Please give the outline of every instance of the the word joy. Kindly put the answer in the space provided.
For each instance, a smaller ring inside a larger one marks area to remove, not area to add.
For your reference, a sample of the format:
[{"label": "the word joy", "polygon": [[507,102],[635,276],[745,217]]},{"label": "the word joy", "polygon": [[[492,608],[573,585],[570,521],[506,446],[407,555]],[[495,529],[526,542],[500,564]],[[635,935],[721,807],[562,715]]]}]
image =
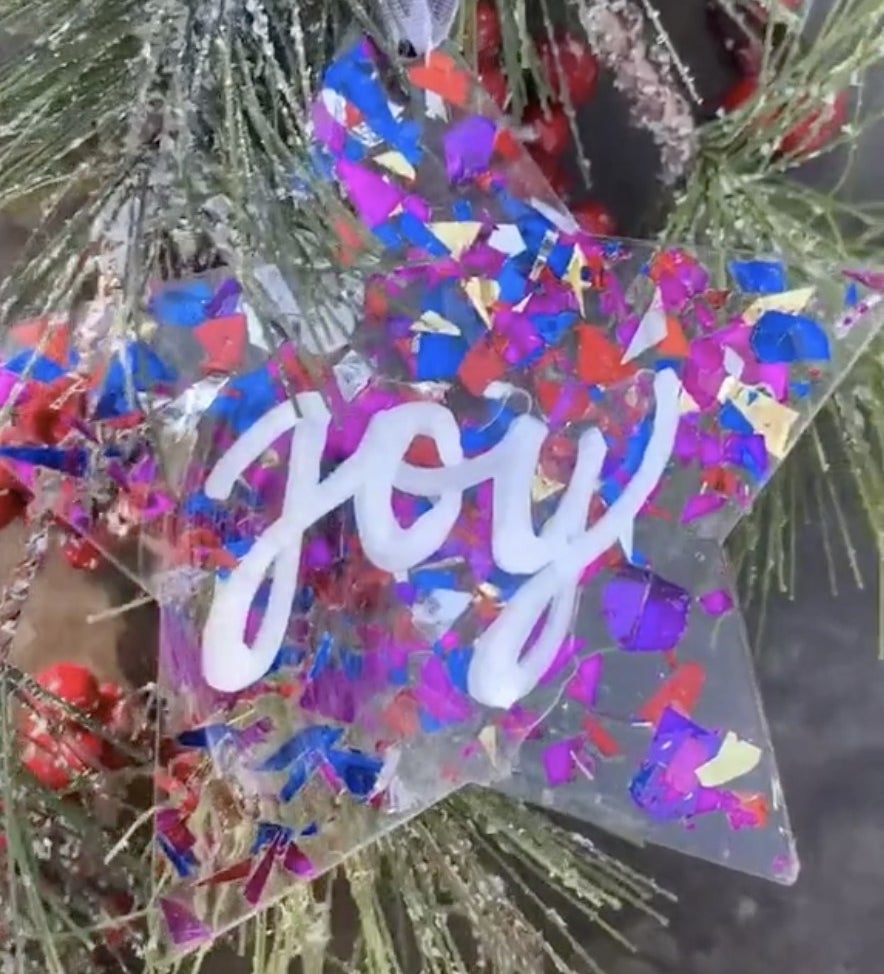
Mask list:
[{"label": "the word joy", "polygon": [[[673,370],[663,369],[654,378],[656,406],[652,432],[637,473],[600,519],[587,528],[588,503],[598,486],[607,447],[600,432],[592,427],[580,435],[575,469],[554,513],[538,533],[532,524],[531,487],[548,428],[540,419],[526,414],[514,420],[501,442],[479,456],[464,458],[456,419],[448,408],[433,402],[409,402],[374,415],[357,450],[330,474],[321,478],[320,467],[331,417],[317,393],[298,396],[299,413],[289,401],[273,407],[231,446],[211,471],[204,490],[212,499],[227,500],[237,479],[281,436],[292,431],[286,488],[280,517],[261,535],[226,579],[218,580],[203,634],[202,663],[206,682],[221,691],[237,693],[266,675],[284,641],[296,592],[304,533],[336,508],[353,500],[358,535],[366,555],[378,567],[392,573],[403,573],[426,562],[442,546],[460,516],[463,492],[485,481],[492,482],[492,556],[504,572],[530,576],[477,641],[468,674],[469,695],[486,706],[508,708],[531,692],[550,666],[573,620],[582,570],[622,538],[630,539],[635,519],[663,475],[672,452],[679,415],[680,382]],[[399,525],[391,503],[394,489],[429,500],[432,506],[409,527]],[[420,469],[403,460],[411,443],[418,434],[434,439],[442,466]],[[247,617],[262,581],[271,575],[268,604],[251,647],[245,641]],[[525,649],[542,618],[540,633]]]}]

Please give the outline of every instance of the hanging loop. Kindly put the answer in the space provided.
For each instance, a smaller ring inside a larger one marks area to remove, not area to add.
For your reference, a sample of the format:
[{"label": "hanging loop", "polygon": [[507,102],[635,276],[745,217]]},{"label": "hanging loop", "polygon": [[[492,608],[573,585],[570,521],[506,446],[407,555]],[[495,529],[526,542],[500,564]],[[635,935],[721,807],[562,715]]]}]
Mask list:
[{"label": "hanging loop", "polygon": [[382,0],[381,8],[389,30],[397,44],[407,43],[419,55],[424,55],[440,45],[448,36],[460,5],[460,0]]}]

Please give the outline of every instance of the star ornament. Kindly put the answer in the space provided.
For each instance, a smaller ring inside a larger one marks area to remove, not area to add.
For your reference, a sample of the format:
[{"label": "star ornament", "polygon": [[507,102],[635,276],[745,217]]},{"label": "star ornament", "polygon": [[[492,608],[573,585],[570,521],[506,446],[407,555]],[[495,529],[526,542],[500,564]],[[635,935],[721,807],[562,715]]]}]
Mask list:
[{"label": "star ornament", "polygon": [[468,783],[492,786],[628,834],[787,882],[798,867],[740,616],[722,550],[723,541],[880,323],[875,277],[836,270],[820,285],[776,260],[596,238],[579,230],[475,80],[449,53],[438,51],[407,68],[406,87],[367,40],[346,47],[329,66],[314,112],[317,163],[382,246],[384,269],[367,280],[359,322],[348,347],[307,371],[291,342],[269,351],[239,301],[237,282],[179,286],[154,295],[155,343],[195,388],[222,365],[225,379],[197,409],[198,444],[185,471],[164,599],[161,677],[168,699],[166,734],[197,755],[209,779],[180,788],[169,768],[159,847],[177,876],[162,898],[163,934],[175,952],[200,944]]},{"label": "star ornament", "polygon": [[[493,398],[501,410],[472,437],[477,447],[491,444],[525,412],[541,417],[549,432],[533,472],[531,516],[540,536],[556,534],[555,520],[575,497],[570,486],[591,430],[604,442],[584,527],[602,546],[563,536],[557,582],[537,596],[542,612],[520,649],[524,662],[567,617],[569,634],[545,660],[540,680],[515,702],[506,695],[504,665],[476,640],[472,665],[501,689],[497,705],[510,707],[531,730],[522,746],[516,772],[497,787],[611,829],[783,882],[795,880],[798,863],[750,658],[746,633],[721,545],[881,323],[879,278],[834,267],[826,280],[814,280],[770,257],[712,254],[590,237],[580,232],[477,82],[450,54],[439,50],[409,72],[414,97],[407,104],[387,76],[382,57],[364,40],[341,54],[326,77],[326,96],[316,107],[317,134],[346,198],[383,244],[387,257],[412,265],[379,278],[360,341],[375,370],[403,382],[441,384],[466,416],[475,400]],[[526,555],[526,574],[501,572],[483,582],[489,599],[504,608],[537,583]],[[333,95],[342,111],[334,119],[324,109]]]}]

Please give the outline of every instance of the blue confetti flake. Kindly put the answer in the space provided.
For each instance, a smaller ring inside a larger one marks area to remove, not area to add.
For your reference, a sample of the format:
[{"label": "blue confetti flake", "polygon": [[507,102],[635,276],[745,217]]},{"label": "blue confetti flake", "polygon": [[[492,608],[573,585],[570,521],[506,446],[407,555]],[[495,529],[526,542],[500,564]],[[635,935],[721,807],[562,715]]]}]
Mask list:
[{"label": "blue confetti flake", "polygon": [[729,265],[730,272],[737,286],[742,292],[752,294],[778,294],[787,290],[788,286],[786,271],[783,264],[778,261],[752,260],[733,260]]},{"label": "blue confetti flake", "polygon": [[798,361],[811,361],[830,360],[831,354],[828,337],[820,325],[810,318],[777,310],[769,310],[762,315],[753,327],[750,339],[750,345],[757,359],[763,363],[788,363]]},{"label": "blue confetti flake", "polygon": [[178,850],[166,836],[158,833],[157,840],[160,848],[172,865],[179,877],[186,878],[193,873],[197,865],[197,860],[191,850],[183,851]]},{"label": "blue confetti flake", "polygon": [[176,380],[178,374],[145,342],[138,340],[129,343],[113,358],[104,377],[94,412],[95,419],[107,419],[126,415],[137,410],[137,404],[129,399],[130,390],[139,393],[162,390]]},{"label": "blue confetti flake", "polygon": [[755,431],[751,423],[739,409],[731,402],[726,402],[721,405],[719,412],[719,423],[725,429],[738,433],[746,435],[752,435]]},{"label": "blue confetti flake", "polygon": [[307,680],[314,680],[328,667],[331,661],[332,650],[334,646],[334,640],[330,633],[324,633],[320,639],[319,644],[310,665],[307,675]]},{"label": "blue confetti flake", "polygon": [[418,589],[423,592],[432,591],[438,589],[455,590],[459,588],[457,572],[453,569],[420,568],[410,572],[409,581]]},{"label": "blue confetti flake", "polygon": [[335,772],[351,795],[358,799],[367,799],[374,790],[378,777],[383,766],[383,762],[376,757],[354,749],[344,750],[331,749],[327,756],[328,760]]},{"label": "blue confetti flake", "polygon": [[454,687],[464,694],[468,694],[467,683],[467,675],[474,650],[470,647],[452,649],[445,656],[445,665],[450,680]]},{"label": "blue confetti flake", "polygon": [[52,360],[40,354],[27,350],[14,355],[2,365],[5,370],[20,376],[26,376],[35,381],[49,384],[67,373],[67,370]]},{"label": "blue confetti flake", "polygon": [[89,468],[89,454],[84,448],[62,448],[58,447],[21,445],[0,447],[0,455],[16,461],[61,472],[68,475],[79,478],[84,476]]},{"label": "blue confetti flake", "polygon": [[206,321],[208,317],[206,307],[214,295],[213,288],[207,281],[198,279],[185,283],[178,284],[167,288],[152,296],[148,304],[148,310],[152,317],[161,325],[191,329]]},{"label": "blue confetti flake", "polygon": [[469,348],[467,342],[460,336],[426,332],[420,334],[416,359],[416,378],[421,381],[441,381],[454,379],[459,367]]}]

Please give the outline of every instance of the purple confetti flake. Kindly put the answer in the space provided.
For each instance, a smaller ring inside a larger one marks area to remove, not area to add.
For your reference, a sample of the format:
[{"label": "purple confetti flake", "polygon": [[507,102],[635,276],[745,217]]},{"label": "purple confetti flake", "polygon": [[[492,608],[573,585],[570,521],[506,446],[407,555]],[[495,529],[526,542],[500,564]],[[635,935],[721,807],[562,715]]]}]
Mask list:
[{"label": "purple confetti flake", "polygon": [[305,878],[312,876],[315,872],[315,868],[307,855],[294,843],[290,843],[287,848],[283,860],[283,867],[288,871],[300,877]]},{"label": "purple confetti flake", "polygon": [[174,944],[181,946],[206,941],[212,936],[209,929],[204,923],[200,921],[192,911],[178,901],[168,898],[160,898],[160,907],[170,936]]},{"label": "purple confetti flake", "polygon": [[463,120],[444,134],[444,150],[447,175],[450,183],[454,184],[469,180],[483,172],[488,168],[493,152],[496,133],[496,126],[491,119],[479,116],[472,116]]},{"label": "purple confetti flake", "polygon": [[402,191],[382,177],[363,166],[346,159],[340,159],[336,165],[336,172],[358,212],[369,228],[374,228],[385,222],[401,203],[405,195]]},{"label": "purple confetti flake", "polygon": [[670,706],[663,713],[644,761],[630,784],[630,793],[637,806],[658,822],[685,819],[719,809],[722,804],[722,792],[718,789],[703,788],[696,775],[696,770],[716,755],[721,744],[719,735],[700,726]]},{"label": "purple confetti flake", "polygon": [[714,512],[722,508],[726,502],[726,498],[720,494],[706,492],[693,495],[685,502],[680,519],[682,523],[689,523]]},{"label": "purple confetti flake", "polygon": [[568,683],[566,689],[567,696],[584,704],[588,709],[595,705],[603,670],[603,656],[599,653],[595,653],[580,662],[574,675]]},{"label": "purple confetti flake", "polygon": [[602,596],[603,613],[611,636],[622,649],[633,652],[666,651],[673,649],[679,642],[686,628],[691,601],[689,593],[685,589],[658,576],[650,571],[628,566],[606,583]]},{"label": "purple confetti flake", "polygon": [[719,616],[731,610],[734,605],[733,599],[728,591],[724,589],[719,589],[703,594],[699,599],[700,604],[706,612],[713,616]]},{"label": "purple confetti flake", "polygon": [[575,757],[582,745],[581,737],[574,737],[562,740],[549,745],[543,750],[542,760],[548,784],[552,787],[557,787],[574,779],[577,771],[577,764]]}]

